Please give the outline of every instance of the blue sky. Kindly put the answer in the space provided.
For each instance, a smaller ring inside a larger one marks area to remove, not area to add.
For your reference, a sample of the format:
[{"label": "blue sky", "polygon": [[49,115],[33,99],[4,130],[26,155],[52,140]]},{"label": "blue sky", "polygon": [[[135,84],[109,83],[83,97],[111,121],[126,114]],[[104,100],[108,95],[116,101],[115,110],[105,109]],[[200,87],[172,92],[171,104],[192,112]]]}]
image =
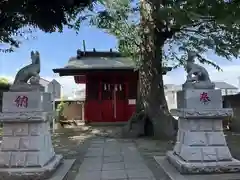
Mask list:
[{"label": "blue sky", "polygon": [[0,75],[12,80],[19,69],[25,65],[30,63],[30,52],[33,50],[37,50],[40,52],[41,60],[41,77],[51,80],[52,78],[56,78],[64,87],[68,92],[71,92],[71,88],[78,88],[83,86],[75,85],[72,77],[63,77],[59,78],[58,75],[53,73],[52,68],[59,68],[65,66],[67,62],[71,56],[75,56],[78,48],[82,48],[82,41],[85,40],[86,42],[86,49],[91,50],[94,48],[99,51],[109,50],[110,48],[115,49],[117,42],[115,38],[95,28],[86,26],[82,26],[78,36],[73,30],[65,29],[63,33],[53,33],[49,34],[39,31],[38,31],[33,34],[36,38],[23,41],[22,45],[15,52],[7,54],[0,54]]},{"label": "blue sky", "polygon": [[24,64],[29,63],[30,59],[30,50],[37,50],[40,52],[42,65],[41,63],[42,69],[41,76],[52,76],[53,74],[52,69],[55,68],[64,66],[67,62],[70,57],[76,55],[76,51],[78,48],[82,48],[82,40],[85,40],[87,49],[91,50],[95,48],[100,51],[105,50],[116,47],[116,39],[113,37],[97,29],[83,26],[78,36],[74,31],[67,29],[64,30],[64,33],[53,33],[49,34],[39,31],[35,33],[36,39],[24,40],[20,48],[13,53],[7,54],[1,54],[1,74],[12,75],[16,73],[16,70]]},{"label": "blue sky", "polygon": [[[69,58],[76,55],[76,51],[78,48],[82,48],[82,40],[86,40],[86,46],[87,50],[91,50],[94,48],[98,51],[105,51],[111,48],[116,50],[117,42],[116,38],[96,28],[83,25],[80,30],[78,35],[73,31],[65,28],[63,33],[56,33],[48,34],[38,31],[33,34],[36,38],[28,40],[24,40],[22,44],[19,49],[12,53],[6,54],[0,54],[0,76],[8,77],[11,81],[13,79],[18,69],[19,69],[25,65],[30,63],[30,52],[33,50],[39,50],[41,57],[41,76],[46,79],[50,80],[54,78],[60,82],[63,86],[66,92],[67,93],[71,93],[72,89],[84,87],[75,84],[72,77],[58,77],[58,75],[53,73],[51,69],[62,67],[66,64]],[[238,82],[237,77],[240,76],[240,60],[234,60],[233,62],[229,62],[223,59],[218,57],[211,53],[206,54],[208,59],[215,61],[223,68],[224,72],[218,72],[210,67],[206,66],[210,73],[212,79],[216,81],[225,81],[238,87]],[[170,83],[179,84],[184,82],[185,76],[182,67],[169,73],[164,78],[166,83]]]}]

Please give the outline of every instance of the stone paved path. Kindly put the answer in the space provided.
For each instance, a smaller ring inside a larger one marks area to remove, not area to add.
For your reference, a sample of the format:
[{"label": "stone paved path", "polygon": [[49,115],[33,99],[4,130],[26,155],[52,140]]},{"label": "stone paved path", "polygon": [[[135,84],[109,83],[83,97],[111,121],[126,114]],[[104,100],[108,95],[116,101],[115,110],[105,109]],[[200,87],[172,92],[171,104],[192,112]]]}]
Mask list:
[{"label": "stone paved path", "polygon": [[74,180],[155,180],[153,174],[145,164],[140,154],[136,148],[134,143],[130,141],[126,140],[108,139],[97,139],[92,141],[88,150],[80,167],[78,174]]}]

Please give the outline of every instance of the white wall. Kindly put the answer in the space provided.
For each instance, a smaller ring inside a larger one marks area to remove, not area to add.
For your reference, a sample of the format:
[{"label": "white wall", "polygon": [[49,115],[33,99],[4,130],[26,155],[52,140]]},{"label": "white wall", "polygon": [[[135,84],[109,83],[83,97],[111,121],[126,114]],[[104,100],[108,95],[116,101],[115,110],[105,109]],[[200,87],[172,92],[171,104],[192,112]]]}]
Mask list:
[{"label": "white wall", "polygon": [[169,110],[172,109],[176,109],[177,107],[177,95],[176,91],[165,91],[165,95]]},{"label": "white wall", "polygon": [[61,85],[56,81],[54,80],[50,82],[47,87],[47,92],[52,93],[52,94],[54,98],[54,99],[58,99],[61,98]]},{"label": "white wall", "polygon": [[236,89],[221,89],[222,96],[229,95],[233,95],[238,93],[238,90]]},{"label": "white wall", "polygon": [[47,92],[48,86],[45,84],[41,84],[41,87],[44,88],[44,92]]}]

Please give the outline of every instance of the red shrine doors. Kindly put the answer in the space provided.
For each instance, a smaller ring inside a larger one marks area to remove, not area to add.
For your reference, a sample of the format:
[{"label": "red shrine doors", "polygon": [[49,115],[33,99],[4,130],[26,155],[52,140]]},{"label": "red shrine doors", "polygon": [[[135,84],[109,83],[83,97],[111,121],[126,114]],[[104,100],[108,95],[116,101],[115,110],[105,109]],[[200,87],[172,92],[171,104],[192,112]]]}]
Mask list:
[{"label": "red shrine doors", "polygon": [[129,75],[124,74],[124,75],[121,74],[117,75],[113,74],[107,75],[103,74],[93,75],[88,75],[86,79],[87,79],[86,84],[86,90],[85,113],[85,118],[86,122],[92,123],[109,122],[127,122],[132,115],[135,111],[135,104],[137,93],[137,80],[138,74],[134,72],[135,73],[129,73]]},{"label": "red shrine doors", "polygon": [[120,81],[110,81],[104,80],[106,81],[101,81],[101,105],[102,121],[107,122],[117,122],[126,121],[126,116],[125,118],[127,104],[126,95],[126,84]]}]

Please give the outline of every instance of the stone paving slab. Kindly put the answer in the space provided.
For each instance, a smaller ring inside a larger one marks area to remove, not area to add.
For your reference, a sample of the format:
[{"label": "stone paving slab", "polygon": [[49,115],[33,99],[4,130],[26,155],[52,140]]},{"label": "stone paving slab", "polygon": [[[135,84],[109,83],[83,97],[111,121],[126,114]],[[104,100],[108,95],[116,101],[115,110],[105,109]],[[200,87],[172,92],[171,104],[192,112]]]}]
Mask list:
[{"label": "stone paving slab", "polygon": [[79,169],[78,175],[76,176],[75,180],[156,180],[153,174],[150,170],[145,164],[143,159],[135,146],[133,142],[117,140],[115,139],[107,139],[103,140],[94,140],[92,141],[83,161]]},{"label": "stone paving slab", "polygon": [[102,164],[102,170],[104,171],[108,171],[111,170],[109,171],[114,170],[124,170],[125,169],[124,165],[125,166],[124,162],[117,162],[113,163],[106,163]]}]

